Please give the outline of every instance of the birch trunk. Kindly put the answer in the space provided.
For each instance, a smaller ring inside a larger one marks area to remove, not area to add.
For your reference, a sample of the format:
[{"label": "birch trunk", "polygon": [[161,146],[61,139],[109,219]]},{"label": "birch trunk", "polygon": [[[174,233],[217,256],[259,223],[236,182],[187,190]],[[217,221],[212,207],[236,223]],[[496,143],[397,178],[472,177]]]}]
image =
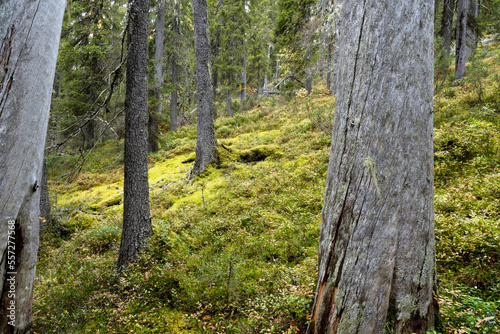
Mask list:
[{"label": "birch trunk", "polygon": [[0,333],[28,333],[32,323],[32,301],[39,237],[39,206],[44,150],[58,49],[65,4],[64,0],[23,1],[5,0],[0,2],[0,221],[0,281]]},{"label": "birch trunk", "polygon": [[197,136],[196,153],[196,157],[192,173],[194,175],[198,175],[203,173],[210,163],[217,161],[216,142],[214,124],[214,109],[211,82],[210,67],[210,46],[208,30],[207,4],[206,0],[193,0],[193,20],[195,43],[196,75],[197,103],[198,122],[197,127],[198,132]]},{"label": "birch trunk", "polygon": [[335,3],[339,9],[334,66],[337,94],[334,118],[332,145],[328,170],[320,235],[318,284],[311,320],[307,333],[425,333],[433,328],[437,312],[436,298],[432,295],[436,290],[435,251],[433,204],[433,3],[426,0],[384,0],[372,1],[340,0]]},{"label": "birch trunk", "polygon": [[148,36],[149,0],[129,0],[130,18],[128,37],[128,56],[126,74],[125,119],[124,181],[123,227],[117,269],[121,270],[137,259],[139,252],[147,246],[147,239],[152,233],[149,199],[147,139],[148,133],[147,125],[148,121]]}]

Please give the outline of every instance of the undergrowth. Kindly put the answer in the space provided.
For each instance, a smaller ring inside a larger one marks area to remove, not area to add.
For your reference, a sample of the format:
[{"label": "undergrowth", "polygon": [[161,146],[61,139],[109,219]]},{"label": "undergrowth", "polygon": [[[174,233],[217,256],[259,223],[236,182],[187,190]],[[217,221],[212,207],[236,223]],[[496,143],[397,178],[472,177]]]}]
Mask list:
[{"label": "undergrowth", "polygon": [[[102,143],[73,183],[57,177],[70,169],[75,157],[62,155],[49,157],[50,188],[56,219],[42,231],[34,299],[34,333],[301,333],[305,331],[315,290],[317,252],[321,210],[331,141],[329,132],[333,115],[333,98],[321,87],[308,96],[298,93],[295,98],[272,97],[252,102],[253,107],[231,118],[223,117],[216,120],[216,131],[220,146],[221,162],[193,181],[187,179],[193,161],[197,128],[189,125],[161,136],[161,151],[150,155],[150,192],[154,234],[141,258],[118,277],[115,271],[121,229],[123,170],[120,160],[110,167],[118,155],[116,142]],[[499,333],[500,281],[500,83],[494,73],[500,73],[497,57],[482,58],[476,67],[488,66],[490,75],[483,75],[480,95],[476,90],[477,83],[471,79],[456,82],[445,78],[435,98],[435,211],[437,259],[441,315],[440,333]]]}]

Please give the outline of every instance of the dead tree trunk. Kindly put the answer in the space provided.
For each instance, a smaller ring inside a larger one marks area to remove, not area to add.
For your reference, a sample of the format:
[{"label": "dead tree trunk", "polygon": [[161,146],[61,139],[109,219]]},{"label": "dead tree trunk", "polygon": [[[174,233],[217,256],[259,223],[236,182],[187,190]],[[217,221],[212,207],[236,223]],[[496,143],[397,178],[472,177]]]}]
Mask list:
[{"label": "dead tree trunk", "polygon": [[337,95],[334,120],[332,145],[328,170],[320,235],[318,282],[311,320],[307,333],[424,333],[434,327],[437,311],[436,299],[433,295],[436,289],[435,250],[433,203],[433,3],[425,0],[386,0],[372,1],[340,0],[335,2],[340,8],[334,61]]},{"label": "dead tree trunk", "polygon": [[198,132],[197,136],[196,153],[196,157],[192,173],[194,175],[198,175],[203,173],[210,163],[217,161],[216,142],[214,124],[214,109],[211,82],[210,69],[210,46],[208,30],[207,4],[206,0],[193,0],[193,20],[195,44],[196,74],[197,102],[198,123],[197,128]]},{"label": "dead tree trunk", "polygon": [[0,263],[0,333],[28,333],[32,323],[32,301],[39,237],[39,221],[40,185],[42,181],[42,167],[54,76],[65,4],[64,0],[23,1],[5,0],[0,2],[0,221]]},{"label": "dead tree trunk", "polygon": [[148,238],[152,233],[149,199],[147,139],[148,109],[148,34],[149,0],[129,0],[130,19],[128,37],[128,56],[126,74],[125,119],[124,181],[124,187],[123,226],[119,256],[117,264],[118,270],[122,270],[130,263],[136,260],[140,251],[146,247]]}]

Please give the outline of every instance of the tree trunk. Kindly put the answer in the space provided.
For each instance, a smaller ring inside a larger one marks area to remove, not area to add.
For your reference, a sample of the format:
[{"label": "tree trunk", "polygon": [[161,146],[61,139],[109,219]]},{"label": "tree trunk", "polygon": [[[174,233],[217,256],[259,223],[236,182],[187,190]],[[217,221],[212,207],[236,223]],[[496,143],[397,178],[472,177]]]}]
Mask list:
[{"label": "tree trunk", "polygon": [[[164,30],[165,22],[166,4],[165,0],[160,0],[158,4],[156,25],[155,42],[154,67],[154,93],[156,101],[156,114],[162,114],[163,110],[161,89],[164,83],[163,68],[164,46]],[[154,152],[158,151],[158,124],[157,115],[151,110],[148,117],[148,152]]]},{"label": "tree trunk", "polygon": [[195,43],[196,75],[197,101],[198,124],[197,127],[198,131],[196,149],[196,157],[192,173],[194,175],[199,175],[203,173],[210,163],[217,161],[216,142],[214,124],[214,109],[211,82],[210,69],[210,47],[208,35],[208,27],[207,4],[206,0],[193,0],[193,20]]},{"label": "tree trunk", "polygon": [[[240,110],[243,110],[244,104],[244,102],[246,98],[246,84],[247,80],[246,73],[246,58],[245,54],[243,54],[242,59],[242,78],[241,83],[240,102]],[[243,48],[245,44],[246,43],[243,43]]]},{"label": "tree trunk", "polygon": [[228,90],[227,107],[228,115],[233,118],[232,105],[231,91],[232,87],[232,71],[233,51],[234,39],[232,36],[230,39],[230,59],[228,65]]},{"label": "tree trunk", "polygon": [[149,0],[129,0],[130,18],[128,37],[128,56],[126,74],[125,119],[124,181],[124,187],[123,226],[119,256],[117,266],[118,270],[122,270],[130,263],[136,260],[140,251],[146,247],[148,238],[152,233],[149,200],[147,141],[148,107],[148,22]]},{"label": "tree trunk", "polygon": [[42,181],[42,167],[54,77],[65,4],[63,0],[24,1],[4,0],[0,2],[0,218],[1,222],[0,253],[2,254],[0,264],[0,333],[28,333],[32,323],[32,301],[39,237],[39,217],[40,191],[39,186]]},{"label": "tree trunk", "polygon": [[466,76],[465,67],[468,58],[476,48],[477,44],[477,34],[469,19],[471,17],[477,17],[479,14],[479,2],[468,0],[457,0],[456,46],[455,73],[455,79],[458,80]]},{"label": "tree trunk", "polygon": [[445,56],[449,58],[451,47],[453,21],[455,2],[455,0],[444,0],[443,12],[442,16],[441,35],[443,39],[443,47],[445,51]]},{"label": "tree trunk", "polygon": [[[221,27],[224,23],[222,18],[221,16],[219,23],[218,27],[217,25],[216,36],[214,46],[214,58],[215,56],[214,63],[217,58],[218,58],[220,50],[221,36]],[[217,95],[218,79],[219,73],[219,69],[217,65],[213,66],[213,83],[212,87],[213,91],[213,99],[215,99]],[[220,8],[222,8],[223,4],[223,0],[220,0],[219,3]]]},{"label": "tree trunk", "polygon": [[433,3],[425,0],[386,0],[360,2],[356,0],[338,0],[340,10],[336,40],[338,46],[334,58],[337,95],[334,118],[332,145],[328,170],[320,235],[318,281],[311,321],[307,333],[425,333],[433,328],[437,312],[437,303],[433,294],[436,290],[435,249],[433,206]]},{"label": "tree trunk", "polygon": [[265,73],[264,86],[263,85],[264,92],[267,88],[268,84],[268,79],[269,65],[270,59],[271,45],[269,42],[268,46],[267,55],[266,69]]},{"label": "tree trunk", "polygon": [[174,40],[174,45],[175,45],[172,56],[172,83],[174,87],[171,93],[170,114],[170,131],[176,131],[178,127],[177,107],[178,87],[178,73],[177,54],[176,52],[179,48],[180,29],[179,31],[180,23],[180,0],[176,0],[175,7],[175,16],[173,24]]},{"label": "tree trunk", "polygon": [[311,94],[312,90],[312,63],[311,65],[312,57],[312,47],[309,47],[306,52],[306,70],[305,89],[307,90],[308,94]]},{"label": "tree trunk", "polygon": [[332,88],[331,81],[332,72],[332,68],[331,64],[332,60],[332,43],[330,42],[328,43],[327,54],[327,70],[326,87],[329,92]]},{"label": "tree trunk", "polygon": [[51,207],[48,186],[47,169],[46,164],[46,160],[44,157],[43,161],[42,176],[42,180],[40,188],[40,211],[39,216],[43,219],[40,223],[40,227],[44,227],[51,218]]},{"label": "tree trunk", "polygon": [[276,61],[275,76],[276,86],[279,82],[279,57],[280,56],[276,55]]},{"label": "tree trunk", "polygon": [[94,119],[89,119],[85,127],[84,128],[84,148],[88,150],[88,149],[92,149],[95,143],[95,123]]}]

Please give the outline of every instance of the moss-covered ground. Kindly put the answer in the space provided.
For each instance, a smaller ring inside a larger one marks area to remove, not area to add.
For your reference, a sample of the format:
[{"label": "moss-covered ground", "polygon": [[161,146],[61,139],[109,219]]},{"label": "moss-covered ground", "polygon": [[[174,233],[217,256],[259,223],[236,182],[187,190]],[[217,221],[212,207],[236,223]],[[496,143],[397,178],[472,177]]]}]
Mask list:
[{"label": "moss-covered ground", "polygon": [[[194,159],[196,127],[185,126],[175,133],[168,132],[161,137],[161,151],[150,155],[150,196],[154,235],[142,257],[121,275],[115,273],[121,229],[123,171],[120,141],[102,143],[73,182],[57,177],[70,171],[77,157],[61,155],[48,158],[54,220],[42,231],[34,299],[34,333],[302,333],[306,327],[315,288],[317,252],[321,212],[331,138],[329,131],[333,117],[334,100],[319,84],[311,96],[270,97],[253,102],[254,106],[232,118],[220,117],[216,122],[220,161],[202,176],[190,181],[188,175]],[[469,68],[470,77],[458,83],[446,77],[439,83],[435,99],[435,212],[441,320],[440,333],[500,333],[500,59],[497,55],[474,60]],[[499,52],[499,45],[490,46],[490,51]]]}]

